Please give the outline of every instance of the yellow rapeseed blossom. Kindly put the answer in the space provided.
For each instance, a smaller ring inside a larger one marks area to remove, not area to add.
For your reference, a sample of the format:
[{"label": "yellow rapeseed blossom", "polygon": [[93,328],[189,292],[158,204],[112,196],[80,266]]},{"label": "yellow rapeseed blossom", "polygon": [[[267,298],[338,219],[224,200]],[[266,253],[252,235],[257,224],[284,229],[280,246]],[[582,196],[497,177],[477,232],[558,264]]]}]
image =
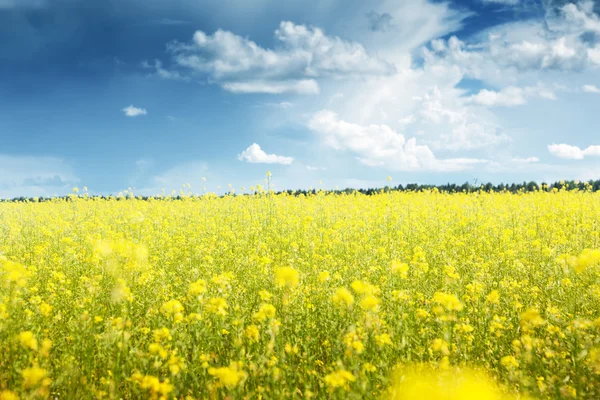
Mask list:
[{"label": "yellow rapeseed blossom", "polygon": [[491,304],[499,304],[500,299],[500,295],[498,291],[496,290],[491,291],[486,297],[486,301]]},{"label": "yellow rapeseed blossom", "polygon": [[4,391],[0,391],[0,400],[19,400],[19,396],[14,392],[9,390],[2,390]]},{"label": "yellow rapeseed blossom", "polygon": [[582,189],[544,189],[527,193],[489,192],[485,188],[453,193],[430,190],[386,191],[369,195],[350,191],[330,193],[323,190],[275,194],[269,182],[251,189],[213,193],[203,186],[201,196],[186,185],[178,192],[145,199],[128,191],[103,198],[88,195],[30,201],[0,201],[0,348],[0,396],[25,399],[59,397],[140,399],[261,398],[469,399],[560,398],[600,399],[600,195],[581,182]]},{"label": "yellow rapeseed blossom", "polygon": [[28,331],[24,331],[26,332],[21,332],[18,336],[21,345],[32,350],[37,350],[38,348],[38,342],[36,338],[33,333],[34,332]]},{"label": "yellow rapeseed blossom", "polygon": [[328,374],[324,377],[324,382],[330,387],[335,389],[336,388],[344,387],[348,384],[355,381],[356,377],[351,373],[343,369],[340,369]]},{"label": "yellow rapeseed blossom", "polygon": [[258,312],[256,312],[253,316],[254,319],[260,322],[265,321],[265,320],[270,318],[274,318],[276,314],[276,310],[274,306],[270,304],[266,303],[264,303],[260,305]]},{"label": "yellow rapeseed blossom", "polygon": [[216,297],[218,298],[213,298],[209,299],[207,309],[208,312],[223,316],[227,315],[227,310],[229,306],[226,299],[221,297]]},{"label": "yellow rapeseed blossom", "polygon": [[337,306],[348,307],[352,306],[354,302],[354,298],[350,291],[345,288],[339,288],[335,290],[335,294],[332,296],[332,300]]},{"label": "yellow rapeseed blossom", "polygon": [[23,386],[26,388],[30,388],[38,386],[38,384],[42,384],[44,386],[48,386],[51,382],[47,380],[48,372],[44,369],[35,366],[29,368],[25,368],[22,372],[23,382]]},{"label": "yellow rapeseed blossom", "polygon": [[463,308],[463,306],[459,300],[455,295],[441,292],[435,292],[433,300],[434,302],[441,305],[449,311],[461,311]]},{"label": "yellow rapeseed blossom", "polygon": [[386,397],[391,400],[421,400],[425,399],[438,400],[504,400],[517,399],[513,394],[504,392],[486,373],[464,369],[458,369],[436,370],[422,365],[415,368],[402,368],[396,373],[394,382]]},{"label": "yellow rapeseed blossom", "polygon": [[237,386],[243,382],[247,376],[246,372],[243,370],[239,364],[234,362],[229,367],[209,368],[208,371],[209,374],[217,378],[220,385],[231,389]]},{"label": "yellow rapeseed blossom", "polygon": [[299,284],[300,278],[299,274],[297,270],[291,267],[282,267],[275,270],[275,277],[276,283],[280,286],[284,286],[293,288]]}]

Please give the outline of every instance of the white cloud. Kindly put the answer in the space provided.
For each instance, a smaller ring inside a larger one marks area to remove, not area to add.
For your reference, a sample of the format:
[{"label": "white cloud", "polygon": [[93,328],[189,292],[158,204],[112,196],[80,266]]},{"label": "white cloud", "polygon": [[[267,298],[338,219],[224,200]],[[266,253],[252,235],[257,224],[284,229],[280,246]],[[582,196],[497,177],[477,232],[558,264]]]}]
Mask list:
[{"label": "white cloud", "polygon": [[323,167],[322,167],[307,165],[306,164],[306,169],[310,171],[324,171],[327,169]]},{"label": "white cloud", "polygon": [[139,108],[132,105],[129,106],[122,109],[122,110],[127,117],[134,117],[147,114],[147,110],[143,108]]},{"label": "white cloud", "polygon": [[488,3],[510,5],[516,5],[520,3],[520,0],[480,0],[484,3]]},{"label": "white cloud", "polygon": [[31,196],[44,197],[64,194],[69,193],[71,189],[79,180],[70,166],[62,159],[51,157],[0,155],[0,198],[10,198],[22,196]]},{"label": "white cloud", "polygon": [[336,113],[328,110],[324,110],[312,116],[308,125],[310,129],[318,133],[320,138],[325,145],[339,151],[348,151],[354,154],[361,163],[368,166],[377,166],[395,170],[411,171],[420,170],[447,171],[458,171],[471,168],[477,164],[487,163],[487,160],[462,158],[438,160],[428,146],[418,145],[415,138],[406,140],[404,136],[386,125],[379,125],[373,124],[366,126],[350,123],[340,119]]},{"label": "white cloud", "polygon": [[237,156],[240,161],[245,161],[251,163],[281,164],[286,165],[292,164],[293,160],[293,157],[288,157],[265,153],[258,144],[254,143]]},{"label": "white cloud", "polygon": [[537,97],[552,100],[556,100],[556,95],[551,91],[538,86],[539,87],[527,87],[523,88],[511,86],[507,86],[499,91],[493,91],[484,89],[475,95],[471,96],[469,100],[474,103],[486,106],[511,107],[526,104],[528,98]]},{"label": "white cloud", "polygon": [[594,85],[587,84],[582,87],[583,91],[587,93],[600,93],[600,88],[599,88]]},{"label": "white cloud", "polygon": [[591,32],[600,33],[600,20],[594,12],[594,3],[591,1],[580,1],[578,4],[570,3],[563,6],[562,10],[565,20],[565,24],[567,24],[569,30],[577,32]]},{"label": "white cloud", "polygon": [[577,146],[570,145],[566,144],[552,144],[547,146],[550,153],[559,158],[565,159],[580,160],[584,159],[587,156],[600,156],[600,145],[592,145],[584,149],[582,149]]},{"label": "white cloud", "polygon": [[194,72],[207,75],[211,81],[221,84],[224,89],[236,92],[281,93],[290,91],[305,94],[318,93],[318,85],[315,79],[324,77],[343,78],[360,77],[370,75],[386,75],[394,72],[395,68],[392,64],[368,54],[362,44],[346,41],[338,37],[329,37],[321,29],[283,21],[275,32],[276,46],[271,49],[264,48],[249,39],[224,30],[218,30],[210,36],[201,31],[196,31],[191,44],[173,43],[169,47],[175,63]]},{"label": "white cloud", "polygon": [[528,164],[537,163],[540,161],[539,158],[535,157],[520,158],[516,157],[512,159],[513,164],[514,163],[521,164]]},{"label": "white cloud", "polygon": [[306,80],[270,82],[271,81],[255,81],[239,82],[223,83],[222,87],[226,90],[235,93],[255,93],[278,94],[287,93],[289,92],[301,94],[319,94],[319,87],[316,81],[311,79]]},{"label": "white cloud", "polygon": [[469,107],[465,105],[450,92],[445,97],[439,87],[435,87],[420,99],[419,114],[421,118],[421,126],[429,130],[435,130],[437,137],[429,140],[435,149],[456,150],[470,150],[494,147],[512,141],[505,133],[499,133],[495,124],[489,122]]},{"label": "white cloud", "polygon": [[150,64],[147,60],[142,62],[142,67],[148,69],[152,69],[155,71],[153,75],[157,76],[161,78],[170,80],[189,81],[190,78],[182,75],[177,71],[172,70],[168,70],[164,68],[162,62],[159,60],[155,60],[154,64]]},{"label": "white cloud", "polygon": [[553,70],[574,71],[592,68],[600,63],[600,47],[592,40],[583,40],[584,34],[588,33],[596,34],[600,33],[600,22],[593,10],[593,2],[581,2],[577,4],[568,4],[559,9],[556,17],[548,17],[542,21],[531,20],[512,22],[491,28],[483,33],[475,36],[473,42],[467,43],[454,36],[447,40],[437,39],[430,42],[430,48],[424,50],[424,57],[427,65],[453,67],[457,68],[468,77],[499,83],[518,79],[522,74]]}]

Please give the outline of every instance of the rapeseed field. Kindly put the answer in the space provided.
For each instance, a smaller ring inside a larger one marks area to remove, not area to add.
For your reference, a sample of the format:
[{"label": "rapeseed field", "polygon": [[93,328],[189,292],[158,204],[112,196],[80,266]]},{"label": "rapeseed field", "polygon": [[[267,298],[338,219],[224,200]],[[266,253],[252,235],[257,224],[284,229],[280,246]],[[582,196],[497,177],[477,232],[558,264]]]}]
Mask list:
[{"label": "rapeseed field", "polygon": [[493,399],[600,398],[600,194],[585,190],[540,191],[524,194],[496,193],[384,192],[371,196],[352,194],[277,195],[260,190],[250,195],[189,195],[141,200],[131,195],[99,200],[80,193],[46,202],[0,203],[0,399],[311,399]]}]

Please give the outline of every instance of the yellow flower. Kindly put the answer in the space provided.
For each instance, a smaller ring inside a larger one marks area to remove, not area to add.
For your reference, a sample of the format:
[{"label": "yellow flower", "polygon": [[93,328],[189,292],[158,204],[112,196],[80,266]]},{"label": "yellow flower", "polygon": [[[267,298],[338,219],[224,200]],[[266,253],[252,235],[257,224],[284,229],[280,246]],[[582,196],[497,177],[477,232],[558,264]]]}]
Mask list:
[{"label": "yellow flower", "polygon": [[275,272],[275,277],[276,283],[280,286],[284,286],[292,288],[297,286],[299,283],[299,274],[297,270],[291,267],[280,267]]},{"label": "yellow flower", "polygon": [[375,339],[377,343],[380,347],[382,347],[386,345],[392,345],[392,343],[390,335],[386,333],[382,333],[384,334],[376,335],[375,334]]},{"label": "yellow flower", "polygon": [[52,348],[52,341],[48,339],[44,339],[42,342],[42,345],[40,351],[40,355],[42,355],[44,357],[49,357],[51,348]]},{"label": "yellow flower", "polygon": [[355,280],[351,285],[352,289],[354,290],[356,294],[361,295],[367,294],[370,293],[375,293],[376,295],[377,290],[378,289],[374,286],[368,283],[359,280]]},{"label": "yellow flower", "polygon": [[516,368],[520,365],[514,356],[505,356],[501,358],[501,365],[505,367],[510,369],[512,368]]},{"label": "yellow flower", "polygon": [[23,346],[32,350],[37,350],[38,348],[38,344],[37,340],[34,335],[31,331],[24,331],[19,334],[18,337],[21,344]]},{"label": "yellow flower", "polygon": [[498,291],[496,290],[494,290],[488,294],[486,298],[486,301],[491,304],[499,304],[500,299],[500,295]]},{"label": "yellow flower", "polygon": [[169,383],[169,379],[165,379],[162,383],[158,377],[152,376],[150,375],[142,376],[138,373],[133,375],[132,379],[137,382],[142,389],[146,389],[150,390],[151,396],[153,398],[157,398],[160,394],[162,398],[166,399],[169,394],[173,391],[173,385]]},{"label": "yellow flower", "polygon": [[362,369],[366,372],[374,372],[378,369],[372,364],[367,362],[368,363],[363,364]]},{"label": "yellow flower", "polygon": [[41,382],[43,386],[48,386],[50,382],[45,379],[48,374],[46,370],[38,367],[34,366],[29,368],[25,368],[22,372],[23,380],[24,378],[23,385],[26,388],[31,388],[36,386]]},{"label": "yellow flower", "polygon": [[0,400],[19,400],[19,396],[16,393],[9,390],[4,390],[0,392]]},{"label": "yellow flower", "polygon": [[318,278],[319,282],[324,282],[330,279],[330,272],[328,271],[323,271],[319,273]]},{"label": "yellow flower", "polygon": [[169,371],[170,371],[172,375],[177,375],[179,374],[181,370],[185,368],[185,364],[183,358],[182,358],[178,356],[174,352],[170,357],[168,361]]},{"label": "yellow flower", "polygon": [[164,340],[170,341],[172,338],[169,328],[163,327],[154,330],[153,335],[155,342],[159,343],[163,341]]},{"label": "yellow flower", "polygon": [[168,354],[167,350],[164,347],[157,343],[151,343],[149,346],[149,353],[153,355],[158,355],[160,358],[165,359],[167,358]]},{"label": "yellow flower", "polygon": [[463,306],[455,295],[445,293],[441,292],[436,292],[434,295],[434,302],[439,304],[446,308],[449,311],[461,311],[463,308]]},{"label": "yellow flower", "polygon": [[545,324],[545,321],[537,310],[533,308],[529,308],[528,310],[521,314],[520,321],[522,328],[526,331],[531,330],[538,326]]},{"label": "yellow flower", "polygon": [[111,294],[113,302],[120,302],[121,300],[125,300],[130,302],[134,300],[130,289],[127,285],[124,279],[118,278],[115,286]]},{"label": "yellow flower", "polygon": [[577,273],[581,273],[591,266],[596,265],[600,263],[600,250],[585,249],[580,255],[577,259],[575,265],[575,269]]},{"label": "yellow flower", "polygon": [[450,353],[449,349],[449,345],[445,340],[441,339],[437,338],[439,339],[434,339],[431,346],[431,350],[435,352],[438,352],[444,355],[449,355]]},{"label": "yellow flower", "polygon": [[261,300],[266,302],[270,301],[273,296],[271,293],[265,290],[260,290],[258,293]]},{"label": "yellow flower", "polygon": [[391,268],[392,272],[398,274],[401,278],[405,279],[408,277],[409,265],[405,263],[402,263],[396,260],[394,260],[393,259]]},{"label": "yellow flower", "polygon": [[199,281],[193,282],[189,285],[188,294],[189,296],[193,297],[197,297],[205,293],[207,289],[207,285],[205,280],[201,279],[197,280]]},{"label": "yellow flower", "polygon": [[46,317],[50,316],[53,309],[52,305],[49,304],[45,302],[42,302],[39,307],[40,313],[42,315]]},{"label": "yellow flower", "polygon": [[216,314],[222,316],[226,316],[227,314],[227,310],[229,306],[225,298],[219,297],[215,298],[211,298],[208,303],[207,310],[208,312]]},{"label": "yellow flower", "polygon": [[367,295],[361,300],[360,304],[361,308],[362,308],[367,311],[377,311],[378,308],[381,301],[380,299],[372,295]]},{"label": "yellow flower", "polygon": [[352,306],[354,302],[354,298],[352,294],[347,289],[343,288],[338,288],[335,293],[332,297],[332,300],[336,306],[348,307]]},{"label": "yellow flower", "polygon": [[244,332],[246,337],[248,338],[250,342],[257,342],[259,338],[259,330],[257,326],[255,325],[250,325],[246,327]]},{"label": "yellow flower", "polygon": [[274,306],[270,304],[264,303],[259,307],[258,313],[257,311],[253,316],[254,319],[260,322],[262,322],[270,318],[274,318],[276,314],[276,310]]},{"label": "yellow flower", "polygon": [[416,366],[416,367],[400,369],[395,374],[392,386],[386,398],[390,400],[423,400],[428,399],[435,400],[439,399],[450,400],[511,400],[516,398],[502,391],[500,387],[488,376],[480,372],[463,369],[453,369],[449,366],[438,370],[434,370],[425,366]]},{"label": "yellow flower", "polygon": [[231,389],[237,386],[244,381],[247,376],[247,374],[241,369],[241,365],[238,363],[231,363],[229,367],[209,368],[208,373],[218,379],[220,385]]},{"label": "yellow flower", "polygon": [[177,300],[170,300],[162,305],[161,307],[161,311],[165,314],[172,315],[178,313],[184,312],[184,308],[182,304]]},{"label": "yellow flower", "polygon": [[324,377],[324,382],[332,388],[337,388],[346,386],[347,384],[356,380],[355,376],[351,373],[343,369],[338,370],[333,372],[329,374]]}]

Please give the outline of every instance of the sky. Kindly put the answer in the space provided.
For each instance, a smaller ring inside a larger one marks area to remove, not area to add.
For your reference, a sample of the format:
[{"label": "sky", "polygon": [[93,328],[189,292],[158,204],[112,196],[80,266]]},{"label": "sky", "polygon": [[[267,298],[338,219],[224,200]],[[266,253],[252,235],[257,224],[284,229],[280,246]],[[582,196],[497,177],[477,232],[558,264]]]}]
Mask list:
[{"label": "sky", "polygon": [[284,0],[276,1],[258,0],[0,0],[0,198],[62,195],[85,186],[91,194],[116,194],[128,189],[139,195],[153,195],[189,187],[193,193],[243,191],[265,183],[265,173],[270,170],[273,190],[384,187],[391,176],[392,184],[421,183],[508,182],[600,179],[600,1],[533,0]]}]

